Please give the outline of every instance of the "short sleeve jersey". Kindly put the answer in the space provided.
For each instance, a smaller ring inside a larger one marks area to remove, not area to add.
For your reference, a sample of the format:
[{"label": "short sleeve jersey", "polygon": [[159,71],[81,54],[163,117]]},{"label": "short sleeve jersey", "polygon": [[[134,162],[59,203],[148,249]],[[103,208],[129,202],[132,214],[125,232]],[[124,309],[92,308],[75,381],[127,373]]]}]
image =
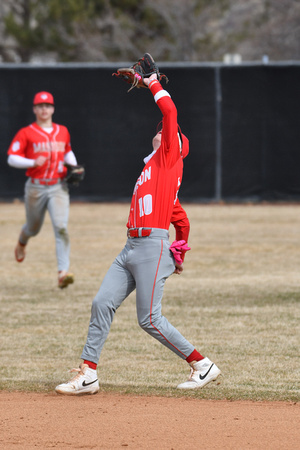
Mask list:
[{"label": "short sleeve jersey", "polygon": [[159,82],[154,82],[150,88],[155,100],[163,115],[163,124],[161,140],[161,144],[159,148],[145,166],[135,185],[133,193],[127,226],[128,228],[143,227],[151,227],[156,228],[169,229],[174,207],[182,180],[183,164],[178,137],[177,110],[175,105],[167,92],[164,90]]},{"label": "short sleeve jersey", "polygon": [[47,156],[47,162],[41,167],[37,167],[27,168],[26,175],[33,178],[46,179],[63,178],[66,174],[67,170],[64,166],[64,156],[71,150],[70,135],[68,130],[65,126],[52,123],[53,130],[49,133],[48,133],[36,123],[32,123],[32,124],[19,130],[13,139],[8,150],[8,155],[18,155],[30,159],[35,159],[39,156]]}]

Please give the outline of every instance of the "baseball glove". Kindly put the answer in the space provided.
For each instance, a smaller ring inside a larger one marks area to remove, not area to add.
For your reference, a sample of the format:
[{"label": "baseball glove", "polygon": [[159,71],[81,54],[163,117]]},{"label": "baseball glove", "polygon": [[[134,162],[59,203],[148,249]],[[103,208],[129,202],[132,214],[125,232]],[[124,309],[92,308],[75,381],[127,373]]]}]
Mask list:
[{"label": "baseball glove", "polygon": [[82,165],[78,165],[74,166],[66,163],[64,163],[64,165],[67,169],[67,174],[65,178],[65,182],[66,180],[69,185],[72,185],[77,186],[84,178],[85,174],[85,170],[83,166]]},{"label": "baseball glove", "polygon": [[152,74],[156,73],[159,81],[165,80],[166,84],[169,81],[166,75],[159,72],[159,69],[156,64],[152,57],[149,53],[145,53],[143,57],[138,60],[135,64],[128,68],[119,68],[116,73],[111,74],[114,75],[128,83],[132,85],[128,91],[128,92],[135,87],[140,88],[148,88],[144,83],[144,78],[149,78]]}]

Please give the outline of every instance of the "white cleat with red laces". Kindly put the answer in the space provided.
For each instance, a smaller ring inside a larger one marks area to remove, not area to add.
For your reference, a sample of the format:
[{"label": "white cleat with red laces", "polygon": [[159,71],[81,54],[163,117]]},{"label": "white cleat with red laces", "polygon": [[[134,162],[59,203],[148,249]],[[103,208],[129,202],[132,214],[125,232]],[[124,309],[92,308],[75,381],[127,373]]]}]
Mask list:
[{"label": "white cleat with red laces", "polygon": [[182,383],[177,386],[178,389],[190,389],[201,388],[210,382],[217,380],[217,384],[221,383],[217,379],[221,373],[220,369],[211,361],[206,357],[199,361],[190,363],[191,369],[190,377],[186,382]]},{"label": "white cleat with red laces", "polygon": [[67,395],[77,395],[94,394],[99,391],[99,382],[97,376],[97,371],[90,368],[87,364],[81,363],[78,369],[73,369],[69,372],[77,372],[77,375],[72,379],[69,382],[58,385],[55,389],[56,393]]}]

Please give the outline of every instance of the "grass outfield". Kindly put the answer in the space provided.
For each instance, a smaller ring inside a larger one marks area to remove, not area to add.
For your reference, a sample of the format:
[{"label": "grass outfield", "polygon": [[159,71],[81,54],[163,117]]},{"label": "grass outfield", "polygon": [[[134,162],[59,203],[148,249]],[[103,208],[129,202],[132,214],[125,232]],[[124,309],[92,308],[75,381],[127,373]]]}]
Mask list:
[{"label": "grass outfield", "polygon": [[[212,383],[202,390],[183,392],[174,388],[188,377],[189,369],[186,363],[142,331],[137,324],[134,294],[130,296],[117,312],[99,363],[98,373],[102,390],[126,393],[214,399],[280,400],[299,401],[300,386],[299,353],[300,248],[299,205],[195,205],[186,204],[191,224],[190,245],[192,249],[187,255],[183,275],[172,275],[166,283],[163,301],[163,313],[201,353],[212,359],[223,372],[222,382],[218,387]],[[29,242],[25,261],[19,265],[14,259],[14,248],[25,216],[23,203],[0,204],[1,260],[0,322],[1,340],[0,390],[12,390],[50,392],[58,384],[70,378],[67,370],[79,365],[81,352],[87,333],[91,303],[109,266],[126,241],[126,221],[129,209],[129,204],[71,204],[69,230],[71,238],[71,269],[75,275],[75,283],[64,290],[59,290],[56,285],[57,281],[54,237],[48,214],[40,234]]]}]

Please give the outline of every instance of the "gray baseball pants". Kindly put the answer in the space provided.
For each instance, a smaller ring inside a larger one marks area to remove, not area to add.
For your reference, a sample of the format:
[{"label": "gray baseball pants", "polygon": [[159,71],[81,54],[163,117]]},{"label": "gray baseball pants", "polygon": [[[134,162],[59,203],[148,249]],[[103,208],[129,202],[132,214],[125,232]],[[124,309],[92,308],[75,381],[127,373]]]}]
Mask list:
[{"label": "gray baseball pants", "polygon": [[68,271],[69,267],[70,244],[68,232],[67,228],[69,215],[69,206],[70,202],[68,188],[66,184],[60,182],[54,185],[49,186],[45,185],[33,184],[30,177],[25,184],[25,199],[26,223],[23,227],[19,239],[22,244],[27,244],[28,240],[39,233],[44,221],[46,211],[48,210],[51,220],[55,236],[56,246],[56,254],[58,271]]},{"label": "gray baseball pants", "polygon": [[174,272],[175,266],[173,257],[169,249],[170,245],[168,230],[153,228],[150,237],[134,238],[128,238],[126,244],[109,269],[92,303],[91,316],[88,333],[87,340],[82,353],[81,358],[97,364],[116,311],[129,294],[136,288],[136,307],[139,326],[144,330],[183,359],[186,359],[195,349],[161,313],[161,302],[166,279]]}]

